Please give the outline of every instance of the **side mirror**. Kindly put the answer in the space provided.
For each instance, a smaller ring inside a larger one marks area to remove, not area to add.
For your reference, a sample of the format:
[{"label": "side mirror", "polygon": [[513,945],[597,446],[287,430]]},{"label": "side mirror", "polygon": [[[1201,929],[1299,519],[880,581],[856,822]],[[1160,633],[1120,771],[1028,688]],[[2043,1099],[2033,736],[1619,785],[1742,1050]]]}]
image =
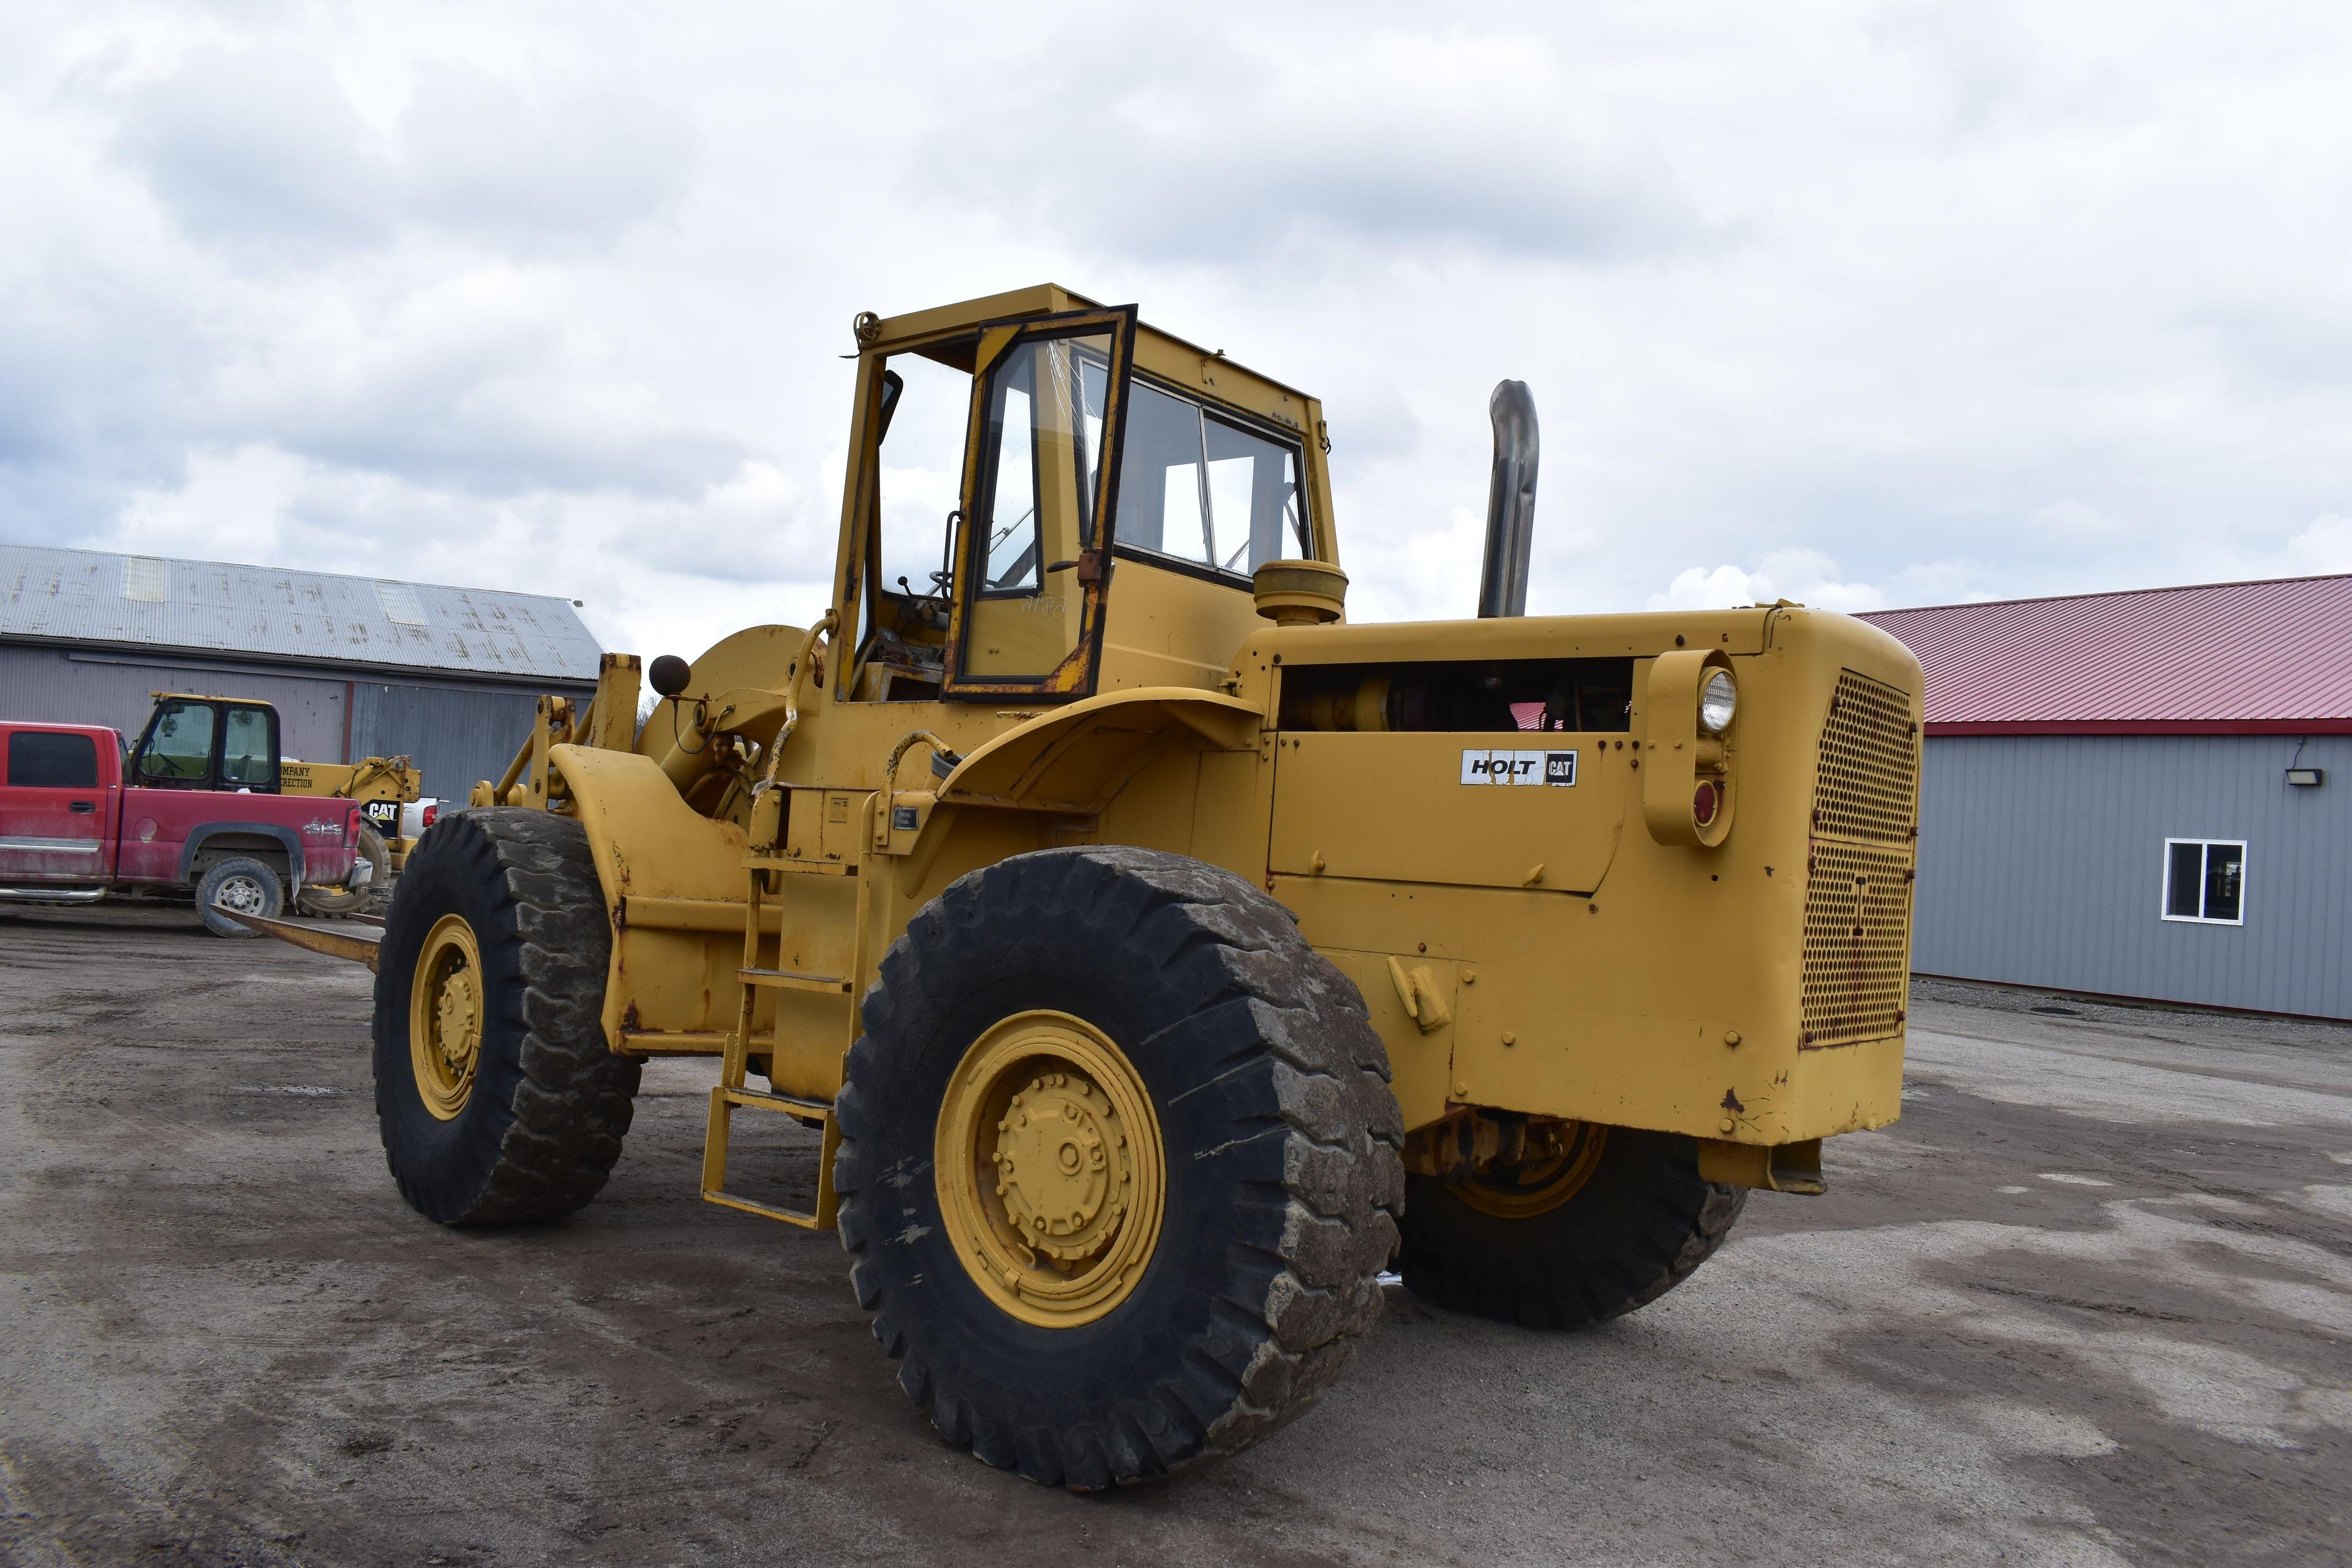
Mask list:
[{"label": "side mirror", "polygon": [[675,699],[686,689],[691,678],[691,665],[676,656],[665,655],[655,658],[648,669],[649,682],[657,695],[665,699]]}]

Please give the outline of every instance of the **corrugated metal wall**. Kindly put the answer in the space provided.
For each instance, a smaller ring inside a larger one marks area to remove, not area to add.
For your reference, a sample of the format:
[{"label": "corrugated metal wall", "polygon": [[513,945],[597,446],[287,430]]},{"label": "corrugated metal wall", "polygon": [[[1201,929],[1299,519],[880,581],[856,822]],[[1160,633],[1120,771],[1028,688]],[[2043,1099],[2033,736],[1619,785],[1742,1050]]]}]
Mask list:
[{"label": "corrugated metal wall", "polygon": [[[110,655],[80,655],[58,647],[0,644],[0,718],[112,725],[134,740],[152,709],[152,691],[164,689],[258,698],[278,708],[283,753],[309,761],[337,762],[372,755],[409,755],[423,772],[425,795],[463,803],[476,780],[498,778],[529,731],[539,689],[436,682],[386,682],[378,677],[322,671],[320,675],[163,662],[133,664]],[[547,689],[585,697],[594,689],[551,683]],[[347,754],[344,707],[352,702]]]},{"label": "corrugated metal wall", "polygon": [[531,730],[537,693],[409,685],[364,680],[355,682],[353,743],[354,755],[409,755],[423,772],[425,795],[462,804],[476,780],[497,780]]},{"label": "corrugated metal wall", "polygon": [[[2301,764],[2327,770],[2324,787],[2289,787],[2284,774],[2300,742],[2293,736],[1936,736],[1927,742],[1913,965],[1918,973],[2216,1005],[2341,1017],[2352,1015],[2352,736],[2317,736],[2302,742]],[[2242,926],[2178,923],[2160,919],[2166,838],[2242,839],[2247,843]]]},{"label": "corrugated metal wall", "polygon": [[285,754],[313,761],[342,761],[346,689],[343,681],[278,674],[261,675],[160,663],[131,663],[111,657],[75,658],[63,647],[0,644],[0,718],[110,725],[134,742],[151,712],[154,690],[175,690],[226,697],[250,697],[271,702],[280,714],[280,749]]}]

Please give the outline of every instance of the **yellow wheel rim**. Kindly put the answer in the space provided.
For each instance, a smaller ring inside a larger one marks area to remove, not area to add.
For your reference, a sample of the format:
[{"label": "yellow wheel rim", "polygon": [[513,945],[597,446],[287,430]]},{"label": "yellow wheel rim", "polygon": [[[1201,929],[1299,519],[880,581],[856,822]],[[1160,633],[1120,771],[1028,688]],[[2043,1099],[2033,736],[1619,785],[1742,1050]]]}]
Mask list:
[{"label": "yellow wheel rim", "polygon": [[481,1049],[485,1007],[478,945],[468,923],[459,915],[441,917],[427,933],[413,975],[409,1030],[413,1075],[424,1106],[437,1120],[452,1121],[464,1110],[475,1082]]},{"label": "yellow wheel rim", "polygon": [[1552,1211],[1574,1197],[1596,1170],[1605,1144],[1607,1128],[1593,1123],[1579,1123],[1561,1152],[1496,1177],[1476,1177],[1451,1188],[1454,1194],[1474,1210],[1497,1218],[1524,1220]]},{"label": "yellow wheel rim", "polygon": [[1058,1012],[1031,1011],[1009,1016],[984,1033],[967,1051],[948,1084],[935,1135],[935,1171],[943,1219],[957,1255],[975,1283],[997,1306],[1022,1321],[1052,1328],[1074,1327],[1102,1318],[1128,1297],[1146,1271],[1160,1233],[1166,1189],[1166,1158],[1155,1111],[1139,1074],[1117,1046],[1084,1020]]}]

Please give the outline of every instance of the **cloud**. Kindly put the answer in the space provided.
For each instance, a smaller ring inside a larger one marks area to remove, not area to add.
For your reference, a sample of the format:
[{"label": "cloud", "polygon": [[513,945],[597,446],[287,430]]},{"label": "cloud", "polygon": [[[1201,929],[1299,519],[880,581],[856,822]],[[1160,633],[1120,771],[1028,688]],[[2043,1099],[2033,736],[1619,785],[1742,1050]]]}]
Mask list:
[{"label": "cloud", "polygon": [[169,74],[128,92],[113,148],[187,235],[248,262],[310,263],[336,251],[382,249],[418,226],[495,248],[527,252],[602,247],[673,205],[686,187],[695,144],[690,124],[678,111],[614,88],[563,85],[546,94],[465,68],[436,63],[420,67],[398,119],[383,128],[370,123],[316,55],[279,47],[195,49]]},{"label": "cloud", "polygon": [[[692,653],[742,619],[806,619],[831,573],[856,310],[910,310],[1054,278],[1322,397],[1353,617],[1464,615],[1475,593],[1494,382],[1528,381],[1545,422],[1531,606],[1550,613],[1787,596],[1850,608],[2347,568],[2349,380],[2333,370],[2352,333],[2352,206],[2313,195],[2352,185],[2352,12],[2294,0],[2251,23],[2193,6],[1871,5],[1787,12],[1500,0],[1471,17],[1392,1],[1126,16],[1055,1],[834,13],[717,3],[672,26],[604,0],[563,9],[32,4],[0,14],[0,535],[569,593],[631,644]],[[908,459],[885,510],[917,570],[930,561],[960,465],[961,399],[939,454]]]},{"label": "cloud", "polygon": [[527,271],[483,268],[446,285],[416,291],[367,320],[330,313],[291,342],[222,367],[235,417],[247,431],[267,431],[292,449],[339,463],[492,494],[542,488],[572,491],[617,489],[667,498],[691,495],[727,478],[749,454],[740,437],[687,426],[655,390],[628,376],[600,331],[565,322],[547,297],[549,279]]},{"label": "cloud", "polygon": [[627,230],[672,208],[687,190],[697,141],[689,120],[675,109],[609,86],[585,87],[540,101],[529,91],[477,71],[444,66],[423,72],[400,121],[400,142],[413,212],[446,231],[531,252],[611,244]]},{"label": "cloud", "polygon": [[1707,609],[1770,603],[1784,597],[1815,607],[1851,613],[1888,608],[1885,595],[1867,583],[1840,581],[1837,563],[1816,550],[1796,548],[1769,552],[1751,572],[1728,564],[1709,568],[1693,566],[1677,573],[1664,592],[1650,595],[1644,605],[1648,610]]},{"label": "cloud", "polygon": [[583,300],[617,245],[676,207],[696,157],[691,121],[646,94],[612,88],[613,62],[507,78],[423,58],[387,74],[374,52],[341,58],[336,41],[275,26],[259,37],[195,43],[126,28],[97,65],[61,49],[45,95],[0,94],[0,198],[22,229],[0,258],[0,526],[9,537],[73,541],[157,495],[205,482],[191,464],[256,450],[418,488],[420,520],[445,514],[425,498],[625,494],[677,503],[720,491],[755,460],[751,443],[689,413],[631,363],[608,319]]},{"label": "cloud", "polygon": [[[1036,223],[1075,218],[1065,241],[1076,250],[1213,266],[1335,243],[1411,251],[1425,246],[1596,262],[1681,250],[1717,240],[1727,228],[1703,214],[1658,148],[1619,121],[1546,38],[1522,35],[1419,34],[1377,27],[1286,35],[1264,23],[1186,22],[1180,27],[1108,26],[1092,16],[1054,47],[1075,57],[1064,69],[980,78],[920,152],[929,184],[991,215]],[[994,121],[1013,136],[971,136],[974,117]],[[1102,91],[1069,90],[1072,82],[1106,84]]]},{"label": "cloud", "polygon": [[317,60],[287,49],[206,50],[194,51],[173,74],[135,90],[125,108],[115,148],[184,231],[200,241],[226,245],[249,256],[275,250],[304,259],[332,250],[388,244],[397,230],[393,210],[399,181],[393,148],[363,121]]},{"label": "cloud", "polygon": [[2286,552],[2293,570],[2306,574],[2326,574],[2352,573],[2352,517],[2330,513],[2318,517],[2289,541]]}]

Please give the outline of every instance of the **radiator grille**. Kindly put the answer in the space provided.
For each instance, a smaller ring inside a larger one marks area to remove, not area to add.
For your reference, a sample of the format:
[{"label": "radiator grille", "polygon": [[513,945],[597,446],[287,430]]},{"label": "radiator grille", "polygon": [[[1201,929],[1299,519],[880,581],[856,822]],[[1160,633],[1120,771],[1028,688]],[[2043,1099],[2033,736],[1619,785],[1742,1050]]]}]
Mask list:
[{"label": "radiator grille", "polygon": [[1918,765],[1917,737],[1905,693],[1847,669],[1842,674],[1821,741],[1812,827],[1816,835],[1868,842],[1908,844],[1913,837]]},{"label": "radiator grille", "polygon": [[1886,1037],[1901,1029],[1906,1005],[1908,941],[1911,908],[1911,858],[1908,850],[1816,842],[1811,853],[1802,987],[1803,1045],[1820,1047]]},{"label": "radiator grille", "polygon": [[1906,1016],[1918,772],[1918,738],[1906,694],[1849,670],[1843,673],[1821,738],[1810,854],[1801,1004],[1803,1046],[1824,1047],[1886,1037],[1900,1032]]}]

